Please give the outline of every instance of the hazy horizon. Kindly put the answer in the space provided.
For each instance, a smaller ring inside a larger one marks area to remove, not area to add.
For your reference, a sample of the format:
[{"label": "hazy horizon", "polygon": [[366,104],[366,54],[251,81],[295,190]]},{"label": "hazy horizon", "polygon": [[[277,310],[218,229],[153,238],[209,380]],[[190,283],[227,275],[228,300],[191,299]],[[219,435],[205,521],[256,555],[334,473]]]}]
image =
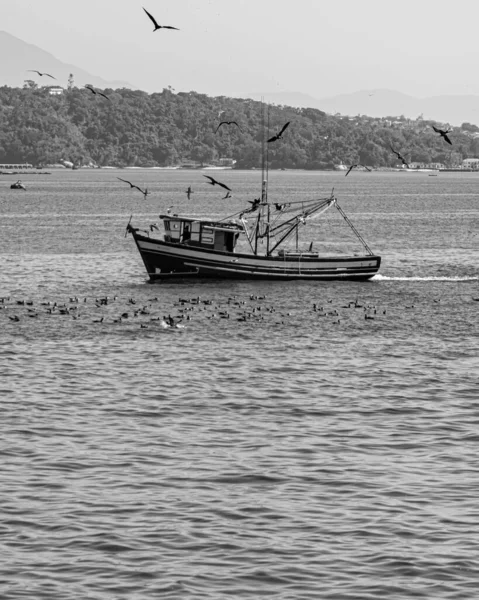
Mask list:
[{"label": "hazy horizon", "polygon": [[[446,11],[446,4],[424,0],[420,3],[405,0],[395,8],[377,0],[364,0],[361,4],[350,0],[322,6],[313,0],[298,0],[293,5],[280,0],[238,0],[234,2],[186,0],[162,4],[153,0],[134,1],[128,0],[87,0],[73,4],[58,0],[46,0],[36,3],[18,0],[15,4],[1,0],[2,29],[28,43],[38,46],[63,62],[73,64],[107,80],[122,80],[150,93],[171,86],[177,91],[195,91],[215,95],[233,96],[248,93],[277,92],[299,92],[320,98],[370,89],[392,89],[416,97],[450,94],[479,94],[479,83],[470,77],[479,54],[475,44],[475,15],[479,10],[472,0],[464,0],[457,11]],[[153,26],[142,7],[154,15],[159,23],[178,27],[180,31],[162,29],[153,34]],[[32,69],[41,69],[42,65],[32,65]]]}]

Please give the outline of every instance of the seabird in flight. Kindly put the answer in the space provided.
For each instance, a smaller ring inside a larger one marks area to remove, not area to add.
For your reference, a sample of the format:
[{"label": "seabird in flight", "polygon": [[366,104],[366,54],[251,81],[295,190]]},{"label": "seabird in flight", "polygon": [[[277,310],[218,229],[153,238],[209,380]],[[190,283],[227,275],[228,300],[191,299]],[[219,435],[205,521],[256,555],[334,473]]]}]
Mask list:
[{"label": "seabird in flight", "polygon": [[88,85],[85,85],[84,87],[89,90],[95,95],[97,94],[102,96],[107,99],[111,101],[109,97],[103,93],[99,91]]},{"label": "seabird in flight", "polygon": [[159,25],[153,16],[144,8],[143,9],[150,19],[154,25],[154,29],[153,32],[154,32],[162,28],[177,30],[178,30],[178,28],[171,26],[165,26]]},{"label": "seabird in flight", "polygon": [[267,143],[273,142],[279,139],[282,139],[282,135],[288,126],[289,126],[290,122],[287,122],[283,127],[280,132],[275,135],[269,139],[268,138]]},{"label": "seabird in flight", "polygon": [[451,145],[452,145],[452,143],[447,135],[447,134],[451,132],[453,130],[448,130],[446,131],[439,129],[434,126],[432,126],[432,127],[436,133],[439,133],[441,137],[443,137],[445,141]]},{"label": "seabird in flight", "polygon": [[233,124],[237,126],[240,131],[242,130],[236,121],[222,121],[218,126],[215,132],[216,134],[217,132],[221,126],[225,124],[229,125]]},{"label": "seabird in flight", "polygon": [[350,166],[346,174],[344,175],[346,176],[355,168],[359,167],[357,166],[361,166],[364,168],[369,171],[371,171],[371,169],[366,166],[362,165],[359,162],[358,164],[354,164]]},{"label": "seabird in flight", "polygon": [[409,168],[409,164],[407,162],[402,156],[401,154],[393,149],[392,146],[390,146],[391,150],[397,157],[397,158],[401,160],[402,164]]},{"label": "seabird in flight", "polygon": [[34,72],[38,74],[40,76],[47,76],[51,78],[56,79],[55,77],[47,73],[43,73],[37,70],[27,70],[30,72]]},{"label": "seabird in flight", "polygon": [[206,183],[208,183],[214,186],[216,184],[222,187],[228,191],[231,191],[231,188],[220,182],[219,182],[212,177],[206,175],[202,175],[205,177],[209,179],[210,181]]}]

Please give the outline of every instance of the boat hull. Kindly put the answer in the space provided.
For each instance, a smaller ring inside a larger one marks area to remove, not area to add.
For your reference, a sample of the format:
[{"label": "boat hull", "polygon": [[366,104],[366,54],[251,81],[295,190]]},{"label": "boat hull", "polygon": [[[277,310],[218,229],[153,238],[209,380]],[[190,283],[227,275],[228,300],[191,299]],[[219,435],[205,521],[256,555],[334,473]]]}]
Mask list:
[{"label": "boat hull", "polygon": [[324,280],[346,279],[355,280],[368,280],[379,271],[381,257],[373,255],[353,256],[319,256],[313,253],[284,254],[283,256],[258,256],[251,254],[216,251],[182,244],[171,243],[141,235],[134,231],[133,236],[151,281],[176,278],[256,279],[261,280],[293,280],[297,279]]}]

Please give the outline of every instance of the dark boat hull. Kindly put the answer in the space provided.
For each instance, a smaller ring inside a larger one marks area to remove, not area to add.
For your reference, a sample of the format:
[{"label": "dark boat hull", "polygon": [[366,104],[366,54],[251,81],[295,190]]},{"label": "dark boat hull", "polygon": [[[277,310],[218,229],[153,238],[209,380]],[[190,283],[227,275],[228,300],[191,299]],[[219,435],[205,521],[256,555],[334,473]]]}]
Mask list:
[{"label": "dark boat hull", "polygon": [[283,256],[258,256],[251,254],[216,251],[183,244],[171,243],[141,235],[134,231],[133,236],[151,281],[166,279],[192,277],[197,278],[279,280],[293,280],[297,279],[324,280],[346,279],[351,280],[368,280],[379,271],[381,257],[373,255],[353,256],[319,256],[313,253],[284,254]]}]

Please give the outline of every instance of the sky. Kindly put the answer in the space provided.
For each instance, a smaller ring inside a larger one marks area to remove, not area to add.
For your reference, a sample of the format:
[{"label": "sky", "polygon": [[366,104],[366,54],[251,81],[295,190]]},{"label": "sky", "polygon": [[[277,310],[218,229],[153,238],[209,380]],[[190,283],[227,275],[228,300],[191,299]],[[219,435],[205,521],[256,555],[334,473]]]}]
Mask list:
[{"label": "sky", "polygon": [[[0,0],[1,29],[52,54],[61,61],[75,65],[107,80],[121,80],[152,93],[171,85],[176,91],[195,91],[214,96],[294,91],[322,98],[364,90],[389,89],[420,97],[444,94],[479,94],[479,79],[476,75],[479,58],[479,0],[404,0],[397,2],[382,0],[205,0],[99,0]],[[153,27],[142,7],[154,15],[159,23],[178,27],[180,31],[162,29],[153,33]]]}]

